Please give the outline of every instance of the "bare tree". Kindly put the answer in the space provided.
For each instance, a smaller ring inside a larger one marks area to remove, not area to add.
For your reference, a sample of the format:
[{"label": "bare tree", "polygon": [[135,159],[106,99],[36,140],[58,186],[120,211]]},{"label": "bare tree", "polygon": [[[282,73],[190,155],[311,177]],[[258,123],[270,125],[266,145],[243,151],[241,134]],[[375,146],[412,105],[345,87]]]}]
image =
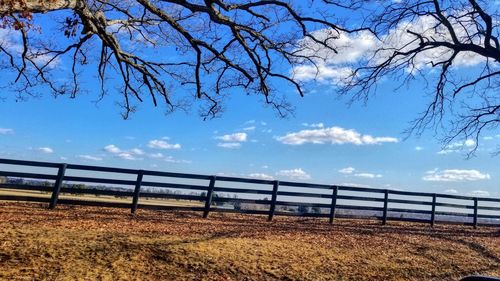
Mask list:
[{"label": "bare tree", "polygon": [[124,118],[134,111],[136,102],[150,99],[155,106],[163,102],[172,111],[196,99],[204,101],[201,112],[203,118],[216,116],[222,109],[222,100],[235,88],[243,88],[247,94],[256,94],[273,107],[282,115],[286,115],[292,107],[286,100],[283,94],[275,90],[278,83],[287,82],[302,96],[301,84],[289,75],[290,66],[309,58],[301,56],[295,43],[305,37],[327,46],[325,41],[336,38],[334,33],[331,38],[318,40],[310,31],[324,27],[339,32],[353,32],[333,23],[335,19],[325,13],[317,13],[315,17],[306,14],[286,1],[273,0],[243,1],[206,0],[202,1],[159,0],[4,0],[0,2],[0,13],[3,17],[4,36],[0,44],[0,62],[3,69],[13,70],[12,86],[16,87],[18,98],[49,90],[55,95],[67,95],[75,97],[97,78],[100,86],[100,98],[115,87],[123,98]]},{"label": "bare tree", "polygon": [[441,0],[409,0],[407,1],[390,1],[381,9],[377,7],[367,19],[367,23],[377,35],[378,45],[368,58],[360,63],[345,82],[342,93],[353,94],[355,98],[365,99],[377,90],[377,85],[382,78],[390,78],[400,81],[400,86],[406,85],[417,79],[426,81],[430,101],[420,116],[414,120],[408,133],[422,134],[425,130],[434,128],[442,133],[445,145],[460,140],[475,139],[475,149],[485,131],[496,131],[500,122],[500,79],[499,6],[496,1],[464,0],[455,1]]},{"label": "bare tree", "polygon": [[[429,104],[419,117],[415,119],[408,132],[419,134],[430,128],[445,126],[444,142],[474,138],[476,147],[484,130],[497,130],[500,119],[500,99],[498,92],[500,85],[499,6],[495,1],[465,0],[428,0],[384,1],[354,0],[348,1],[317,0],[303,1],[269,0],[243,1],[217,0],[113,0],[0,0],[0,13],[3,17],[0,32],[0,66],[11,80],[2,79],[2,83],[15,88],[19,98],[49,90],[55,95],[76,96],[95,80],[99,82],[99,97],[118,92],[122,99],[125,119],[139,101],[150,100],[154,105],[165,104],[169,111],[186,106],[194,100],[202,101],[201,114],[204,118],[217,116],[223,110],[223,100],[237,88],[242,88],[246,94],[254,94],[275,108],[280,115],[285,115],[294,107],[286,101],[282,86],[284,81],[303,95],[302,79],[289,70],[307,63],[321,69],[317,62],[324,57],[303,42],[312,42],[337,57],[338,38],[346,34],[368,33],[378,41],[375,47],[359,61],[347,79],[342,81],[340,93],[363,99],[376,92],[379,81],[387,77],[399,79],[400,87],[417,79],[426,81],[430,97]],[[332,15],[339,9],[348,9],[364,20],[357,28],[347,29],[348,25]],[[470,66],[466,71],[461,71],[463,66]]]}]

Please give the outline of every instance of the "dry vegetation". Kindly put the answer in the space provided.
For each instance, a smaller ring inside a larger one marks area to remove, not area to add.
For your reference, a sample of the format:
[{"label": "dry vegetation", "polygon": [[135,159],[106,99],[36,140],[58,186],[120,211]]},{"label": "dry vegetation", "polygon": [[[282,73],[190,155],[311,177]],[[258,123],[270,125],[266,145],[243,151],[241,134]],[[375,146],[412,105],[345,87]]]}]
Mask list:
[{"label": "dry vegetation", "polygon": [[[123,203],[132,203],[132,197],[120,197],[101,195],[97,196],[89,194],[76,194],[61,193],[59,197],[61,199],[72,199],[76,200],[104,202]],[[197,201],[179,200],[167,199],[145,198],[141,198],[140,203],[145,205],[184,206],[204,206],[204,202]],[[51,192],[44,192],[29,190],[22,190],[8,189],[0,188],[0,195],[26,196],[30,197],[45,198],[51,198]]]},{"label": "dry vegetation", "polygon": [[7,280],[457,280],[463,276],[476,273],[500,276],[500,230],[493,228],[483,228],[476,230],[459,226],[438,226],[432,229],[428,226],[404,223],[392,223],[388,226],[380,226],[377,222],[341,220],[330,226],[325,220],[278,217],[270,224],[261,216],[211,214],[210,219],[202,219],[198,213],[177,213],[139,210],[136,215],[128,214],[130,210],[59,206],[57,210],[47,210],[43,204],[0,203],[0,280]]}]

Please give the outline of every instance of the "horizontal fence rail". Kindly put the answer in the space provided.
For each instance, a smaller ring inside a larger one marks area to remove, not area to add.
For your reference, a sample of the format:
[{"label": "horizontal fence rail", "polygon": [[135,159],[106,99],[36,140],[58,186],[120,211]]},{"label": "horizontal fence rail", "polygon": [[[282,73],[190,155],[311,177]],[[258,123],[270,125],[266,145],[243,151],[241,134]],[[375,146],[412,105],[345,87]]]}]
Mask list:
[{"label": "horizontal fence rail", "polygon": [[[222,212],[267,215],[270,222],[274,216],[296,216],[328,218],[331,224],[338,218],[356,218],[380,220],[384,225],[389,221],[402,221],[428,223],[433,226],[437,223],[492,226],[500,226],[500,199],[420,192],[294,182],[167,172],[59,163],[5,159],[0,159],[0,201],[18,201],[48,203],[50,208],[54,208],[59,204],[128,208],[134,213],[139,209],[158,210],[182,210],[203,212],[203,217],[208,217],[210,212]],[[45,172],[33,172],[42,168]]]}]

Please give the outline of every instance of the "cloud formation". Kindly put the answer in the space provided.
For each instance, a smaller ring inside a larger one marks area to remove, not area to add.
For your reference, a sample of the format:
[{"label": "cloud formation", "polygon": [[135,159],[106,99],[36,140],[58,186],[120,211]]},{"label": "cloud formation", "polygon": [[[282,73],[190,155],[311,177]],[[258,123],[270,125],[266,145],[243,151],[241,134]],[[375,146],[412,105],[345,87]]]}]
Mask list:
[{"label": "cloud formation", "polygon": [[473,149],[476,145],[476,141],[471,139],[469,139],[462,142],[455,142],[448,145],[438,152],[436,153],[439,154],[443,154],[456,153],[464,151],[469,151]]},{"label": "cloud formation", "polygon": [[307,180],[311,179],[311,176],[303,170],[301,168],[297,168],[295,169],[285,170],[281,170],[276,173],[277,176],[281,176],[289,178],[295,180]]},{"label": "cloud formation", "polygon": [[[243,132],[238,132],[236,133],[223,135],[221,136],[217,136],[214,138],[223,142],[218,143],[217,146],[220,147],[224,148],[233,149],[240,148],[242,143],[247,141],[247,133]],[[255,129],[254,127],[252,130]]]},{"label": "cloud formation", "polygon": [[321,123],[310,123],[312,124],[306,123],[302,123],[302,125],[306,127],[317,128],[322,128],[324,127],[324,123],[320,122]]},{"label": "cloud formation", "polygon": [[116,146],[113,144],[111,144],[106,146],[102,149],[105,151],[109,153],[115,154],[116,153],[120,153],[121,151],[121,149],[120,149]]},{"label": "cloud formation", "polygon": [[0,135],[3,135],[14,134],[14,130],[9,128],[0,128]]},{"label": "cloud formation", "polygon": [[77,157],[81,159],[93,161],[102,161],[103,159],[103,158],[95,156],[89,155],[78,155]]},{"label": "cloud formation", "polygon": [[302,130],[298,132],[289,133],[284,136],[277,137],[276,139],[284,144],[293,145],[301,145],[306,143],[321,144],[329,143],[332,144],[344,144],[367,145],[372,145],[386,143],[397,143],[399,139],[392,137],[374,137],[370,135],[363,135],[352,129],[346,129],[334,126],[329,128],[323,128],[308,130]]},{"label": "cloud formation", "polygon": [[221,136],[217,136],[216,139],[226,142],[245,142],[247,139],[247,134],[243,132],[239,132],[239,133],[228,134]]},{"label": "cloud formation", "polygon": [[104,151],[113,155],[116,157],[126,160],[142,160],[142,158],[137,157],[143,155],[145,155],[144,151],[138,148],[134,148],[127,150],[120,149],[120,148],[113,144],[112,144],[105,146],[103,149]]},{"label": "cloud formation", "polygon": [[181,149],[181,145],[177,143],[176,144],[172,144],[166,141],[167,140],[161,140],[156,139],[149,141],[148,146],[149,147],[155,149]]},{"label": "cloud formation", "polygon": [[54,153],[54,150],[52,148],[48,147],[40,147],[36,149],[37,151],[42,153],[49,154]]},{"label": "cloud formation", "polygon": [[469,181],[488,180],[491,178],[489,174],[485,173],[481,173],[480,171],[472,169],[470,170],[451,169],[443,170],[434,169],[426,172],[422,179],[422,180],[426,181],[441,182],[464,182]]},{"label": "cloud formation", "polygon": [[491,194],[487,191],[481,190],[475,190],[468,193],[469,196],[484,197],[489,197],[490,195]]},{"label": "cloud formation", "polygon": [[224,143],[218,143],[217,146],[220,147],[224,148],[233,149],[239,148],[241,147],[241,143],[235,142],[228,142]]},{"label": "cloud formation", "polygon": [[352,174],[355,170],[355,168],[351,167],[348,167],[338,170],[339,173],[344,174]]},{"label": "cloud formation", "polygon": [[338,170],[338,172],[347,176],[351,176],[365,178],[372,178],[370,179],[376,178],[380,178],[383,176],[380,174],[369,173],[363,172],[355,172],[357,171],[355,168],[351,167],[348,167]]},{"label": "cloud formation", "polygon": [[382,176],[381,174],[365,173],[355,173],[357,174],[352,175],[356,177],[369,178],[373,179],[374,178],[381,178]]},{"label": "cloud formation", "polygon": [[273,176],[265,174],[266,173],[250,173],[252,174],[248,174],[248,177],[257,179],[268,180],[273,180],[274,178]]},{"label": "cloud formation", "polygon": [[192,162],[188,160],[176,159],[172,156],[166,156],[165,158],[164,156],[164,161],[170,163],[181,163],[188,164],[192,163]]},{"label": "cloud formation", "polygon": [[[304,60],[304,64],[294,67],[291,72],[294,78],[304,82],[315,81],[326,84],[339,85],[345,84],[345,79],[352,75],[356,64],[369,61],[369,65],[376,65],[382,63],[396,50],[403,52],[417,48],[420,40],[416,40],[415,36],[406,31],[410,30],[423,35],[429,39],[451,41],[449,33],[445,28],[437,31],[433,29],[437,24],[437,20],[431,16],[421,16],[410,22],[402,22],[392,29],[385,35],[378,38],[368,31],[361,32],[353,34],[341,33],[337,36],[336,31],[325,29],[315,31],[313,35],[322,42],[326,40],[338,53],[307,37],[301,40],[298,52],[305,56],[314,58],[314,64]],[[444,60],[452,56],[452,50],[441,47],[419,53],[413,59],[415,69],[408,68],[407,72],[416,71],[432,67],[432,62]],[[475,66],[484,61],[481,56],[470,52],[461,52],[454,58],[453,67]],[[477,30],[467,30],[464,26],[454,21],[452,24],[458,38],[464,38],[469,34],[482,32]],[[327,40],[333,36],[339,37],[334,40]],[[474,28],[473,25],[467,25],[469,29]]]}]

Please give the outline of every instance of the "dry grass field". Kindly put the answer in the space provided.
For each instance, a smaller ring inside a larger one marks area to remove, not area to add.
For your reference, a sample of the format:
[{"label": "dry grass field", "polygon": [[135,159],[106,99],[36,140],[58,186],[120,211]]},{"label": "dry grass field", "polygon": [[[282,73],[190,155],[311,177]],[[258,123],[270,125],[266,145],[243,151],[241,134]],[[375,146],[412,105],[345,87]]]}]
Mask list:
[{"label": "dry grass field", "polygon": [[130,215],[129,210],[86,207],[58,206],[57,210],[48,210],[43,204],[0,203],[0,280],[456,280],[468,274],[484,274],[500,276],[500,230],[495,228],[482,228],[475,230],[460,226],[438,226],[433,229],[425,225],[402,223],[391,223],[387,226],[381,226],[378,222],[339,220],[333,226],[321,219],[288,218],[276,217],[274,222],[267,222],[263,216],[211,214],[209,219],[202,219],[198,213],[163,212],[139,210],[136,215]]},{"label": "dry grass field", "polygon": [[[64,199],[72,199],[81,200],[102,202],[125,203],[132,203],[132,197],[118,197],[102,195],[98,196],[87,194],[74,195],[74,194],[61,193],[59,198]],[[204,206],[204,202],[181,200],[162,199],[148,198],[141,198],[140,203],[142,204],[149,205],[182,206]],[[24,190],[6,189],[2,188],[0,191],[0,195],[27,196],[31,197],[46,198],[51,198],[51,193],[36,191],[28,190]]]}]

